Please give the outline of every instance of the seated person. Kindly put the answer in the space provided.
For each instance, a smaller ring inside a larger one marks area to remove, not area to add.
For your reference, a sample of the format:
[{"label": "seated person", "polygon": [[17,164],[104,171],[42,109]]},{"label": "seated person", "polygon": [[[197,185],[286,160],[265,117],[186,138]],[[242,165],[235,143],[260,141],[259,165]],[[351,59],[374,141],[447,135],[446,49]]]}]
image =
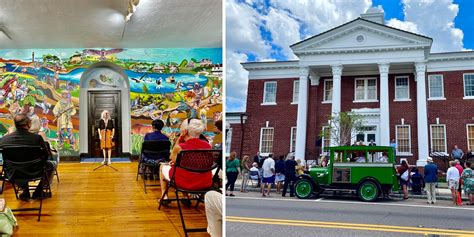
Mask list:
[{"label": "seated person", "polygon": [[53,173],[56,168],[57,168],[59,161],[59,154],[55,151],[51,150],[51,148],[47,138],[46,135],[42,129],[41,122],[38,116],[34,116],[32,117],[31,118],[31,125],[29,129],[30,134],[31,133],[36,134],[41,136],[45,142],[45,148],[48,154],[48,158],[46,164],[46,168],[49,179],[49,183],[51,184],[53,180],[54,173]]},{"label": "seated person", "polygon": [[366,161],[366,160],[365,156],[359,156],[356,160],[356,162],[361,163],[365,163]]},{"label": "seated person", "polygon": [[420,195],[422,194],[422,189],[424,186],[424,179],[420,173],[419,172],[417,167],[413,167],[411,171],[410,182],[410,184],[412,191],[413,194]]},{"label": "seated person", "polygon": [[[22,145],[29,146],[36,146],[45,147],[45,143],[43,139],[40,135],[35,134],[28,132],[31,126],[31,122],[26,114],[19,114],[14,117],[14,122],[16,129],[16,131],[3,137],[0,141],[0,148]],[[20,200],[26,201],[30,199],[30,195],[28,182],[25,180],[17,180],[16,183],[20,188],[22,192],[19,196]],[[46,180],[41,180],[33,194],[33,198],[40,198],[40,193],[43,186],[43,182]],[[44,149],[44,154],[41,154],[44,159],[47,159],[48,155],[46,149]],[[15,158],[21,159],[21,161],[25,161],[25,157],[12,157]],[[33,158],[37,157],[30,157]]]},{"label": "seated person", "polygon": [[180,135],[178,139],[175,143],[174,147],[170,155],[170,163],[168,164],[161,165],[160,180],[163,200],[161,205],[165,205],[169,204],[168,196],[165,192],[168,186],[168,182],[175,171],[175,176],[176,184],[183,189],[194,190],[198,190],[212,186],[212,172],[204,173],[205,174],[192,172],[182,169],[175,169],[174,164],[180,151],[184,150],[211,149],[211,145],[203,140],[199,139],[200,134],[205,130],[201,120],[195,119],[189,119],[184,121],[183,121],[180,127]]},{"label": "seated person", "polygon": [[[169,138],[161,132],[161,131],[164,126],[164,122],[159,119],[155,119],[157,120],[153,120],[152,124],[153,132],[145,134],[144,141],[169,141]],[[153,164],[158,164],[162,162],[168,158],[169,157],[158,157],[157,155],[148,153],[143,153],[142,156],[143,162]]]},{"label": "seated person", "polygon": [[381,157],[378,157],[375,162],[383,163],[387,163],[388,161],[388,157],[386,152],[383,152]]},{"label": "seated person", "polygon": [[258,163],[256,162],[255,161],[252,165],[252,169],[251,167],[249,171],[249,176],[251,180],[259,180],[259,174]]}]

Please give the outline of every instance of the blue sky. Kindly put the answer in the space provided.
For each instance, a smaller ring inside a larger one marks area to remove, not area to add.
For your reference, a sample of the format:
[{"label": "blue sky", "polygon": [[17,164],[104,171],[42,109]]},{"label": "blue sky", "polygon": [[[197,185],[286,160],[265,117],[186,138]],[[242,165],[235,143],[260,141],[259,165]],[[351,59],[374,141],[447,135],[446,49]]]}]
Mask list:
[{"label": "blue sky", "polygon": [[248,73],[241,67],[240,62],[256,61],[292,60],[297,58],[287,46],[335,27],[358,17],[371,7],[378,7],[383,9],[385,14],[385,23],[390,26],[428,36],[433,38],[432,52],[460,51],[474,49],[474,15],[472,11],[474,4],[474,0],[302,0],[298,2],[285,0],[227,0],[226,5],[226,46],[227,62],[226,93],[226,111],[245,111],[245,106],[248,81]]}]

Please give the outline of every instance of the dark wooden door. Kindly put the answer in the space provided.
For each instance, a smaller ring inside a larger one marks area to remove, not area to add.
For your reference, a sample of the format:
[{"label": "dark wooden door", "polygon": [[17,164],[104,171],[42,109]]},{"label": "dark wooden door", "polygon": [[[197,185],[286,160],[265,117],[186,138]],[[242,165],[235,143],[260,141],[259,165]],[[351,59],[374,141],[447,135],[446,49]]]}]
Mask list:
[{"label": "dark wooden door", "polygon": [[97,130],[99,126],[100,117],[103,110],[108,110],[114,123],[115,127],[115,131],[114,140],[115,146],[112,150],[112,157],[116,157],[120,155],[121,147],[122,143],[121,138],[121,108],[120,91],[88,91],[88,102],[89,106],[88,117],[88,125],[89,149],[89,153],[93,157],[103,157],[102,152],[100,149],[100,143],[99,136]]}]

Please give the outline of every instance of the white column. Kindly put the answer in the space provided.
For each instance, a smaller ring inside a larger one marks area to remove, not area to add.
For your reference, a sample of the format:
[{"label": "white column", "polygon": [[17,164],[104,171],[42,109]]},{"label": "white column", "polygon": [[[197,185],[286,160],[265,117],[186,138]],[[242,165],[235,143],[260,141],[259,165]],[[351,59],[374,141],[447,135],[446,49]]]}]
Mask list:
[{"label": "white column", "polygon": [[[332,65],[333,83],[332,105],[331,115],[334,117],[334,116],[338,116],[338,115],[341,110],[341,79],[343,66],[339,64],[337,65]],[[336,139],[332,136],[330,142],[331,146],[335,146],[340,145],[335,142],[340,139]],[[330,134],[334,136],[333,132]]]},{"label": "white column", "polygon": [[418,153],[418,157],[417,166],[424,166],[426,163],[428,155],[429,157],[428,136],[427,111],[426,92],[426,81],[425,77],[426,63],[424,62],[416,62],[415,65],[416,71],[417,93],[417,121]]},{"label": "white column", "polygon": [[308,94],[308,85],[309,67],[300,67],[299,88],[298,102],[297,119],[297,131],[296,136],[295,159],[297,160],[304,160],[305,156],[306,134],[307,128]]},{"label": "white column", "polygon": [[387,62],[378,64],[380,75],[380,140],[379,144],[382,146],[390,146],[390,137],[389,102],[389,88],[388,79],[389,65]]}]

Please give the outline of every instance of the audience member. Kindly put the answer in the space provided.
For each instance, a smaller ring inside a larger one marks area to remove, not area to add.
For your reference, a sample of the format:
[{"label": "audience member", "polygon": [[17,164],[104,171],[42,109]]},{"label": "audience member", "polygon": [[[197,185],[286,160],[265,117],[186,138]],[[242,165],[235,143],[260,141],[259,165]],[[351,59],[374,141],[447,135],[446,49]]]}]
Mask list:
[{"label": "audience member", "polygon": [[[161,132],[161,131],[164,126],[164,122],[159,119],[155,119],[157,120],[153,120],[152,124],[153,132],[152,132],[145,134],[144,141],[169,141],[169,138]],[[158,165],[159,163],[167,161],[168,157],[164,157],[157,154],[151,153],[142,153],[142,161],[145,163],[149,164]],[[142,173],[145,173],[144,170],[142,170]],[[145,166],[144,166],[140,168],[145,168]]]},{"label": "audience member", "polygon": [[[0,141],[0,148],[5,148],[5,147],[22,145],[29,146],[39,146],[43,148],[44,154],[41,154],[42,158],[47,159],[48,155],[45,144],[43,138],[39,135],[28,132],[31,126],[31,122],[26,114],[19,114],[14,116],[14,122],[16,131],[3,137]],[[26,180],[16,180],[16,183],[20,188],[22,192],[19,196],[20,200],[26,201],[30,199],[29,185]],[[44,182],[48,182],[45,180],[41,180],[33,194],[33,198],[41,198],[40,194],[42,190]],[[11,157],[16,159],[17,158],[22,160],[20,161],[28,161],[28,157]],[[33,158],[37,157],[30,157]]]},{"label": "audience member", "polygon": [[43,130],[41,124],[41,122],[38,116],[32,116],[31,119],[31,125],[29,131],[34,134],[40,135],[43,139],[45,143],[45,149],[48,154],[48,156],[46,164],[46,169],[48,176],[50,185],[52,183],[54,174],[54,169],[55,171],[57,167],[59,162],[59,155],[56,151],[51,149],[50,145],[49,140]]},{"label": "audience member", "polygon": [[449,161],[450,167],[447,171],[446,176],[446,180],[448,183],[448,188],[450,189],[452,196],[452,200],[455,205],[457,205],[457,200],[458,194],[457,196],[457,191],[459,184],[460,175],[458,169],[454,166],[456,166],[456,161],[450,161],[450,163]]},{"label": "audience member", "polygon": [[427,163],[424,168],[424,173],[425,189],[427,193],[427,199],[428,204],[435,204],[436,202],[436,193],[437,177],[438,169],[437,164],[433,163],[433,159],[430,157],[427,158]]},{"label": "audience member", "polygon": [[288,186],[290,187],[290,197],[294,197],[294,183],[297,179],[296,172],[296,168],[297,164],[295,160],[294,161],[294,156],[289,156],[285,162],[285,179],[283,188],[282,193],[283,198],[286,194]]},{"label": "audience member", "polygon": [[285,165],[284,156],[279,156],[275,164],[275,171],[276,175],[275,177],[276,189],[276,193],[279,194],[281,190],[283,182],[285,179]]},{"label": "audience member", "polygon": [[[273,154],[269,154],[269,155],[264,161],[262,166],[263,172],[263,176],[261,188],[262,195],[263,197],[268,196],[270,195],[270,191],[271,187],[275,180],[275,162],[273,159]],[[265,183],[267,186],[267,190],[265,193]]]},{"label": "audience member", "polygon": [[[455,166],[458,171],[459,171],[459,175],[461,175],[462,174],[464,169],[463,168],[459,159],[457,159],[455,160],[456,164]],[[460,180],[458,184],[458,196],[461,197],[462,187],[462,180]]]},{"label": "audience member", "polygon": [[240,192],[247,192],[247,188],[250,170],[252,166],[250,157],[248,155],[244,155],[241,164],[242,182]]},{"label": "audience member", "polygon": [[208,226],[207,230],[211,237],[222,237],[222,215],[223,217],[222,208],[222,194],[218,192],[214,191],[210,191],[205,194],[204,202],[205,200],[205,207],[206,215]]},{"label": "audience member", "polygon": [[397,168],[397,172],[399,176],[400,186],[402,186],[403,194],[403,199],[408,199],[408,188],[410,176],[410,168],[406,160],[402,160],[401,165]]},{"label": "audience member", "polygon": [[190,190],[197,190],[207,188],[212,186],[212,172],[205,173],[205,174],[188,171],[174,166],[177,156],[181,150],[186,150],[207,149],[211,149],[211,144],[199,139],[199,135],[204,131],[204,127],[200,119],[189,119],[183,121],[180,127],[180,136],[175,143],[174,147],[170,155],[170,163],[161,165],[160,180],[163,200],[162,204],[165,205],[169,204],[168,196],[165,192],[168,186],[168,182],[174,171],[175,174],[176,185],[182,188]]},{"label": "audience member", "polygon": [[413,194],[417,195],[421,195],[421,193],[422,189],[425,185],[423,177],[419,172],[418,168],[417,167],[413,167],[411,170],[410,181],[411,189]]},{"label": "audience member", "polygon": [[387,163],[388,161],[388,157],[386,152],[383,152],[382,155],[383,156],[377,157],[375,162],[383,163]]},{"label": "audience member", "polygon": [[[225,191],[226,189],[226,197],[227,195],[231,196],[234,196],[233,192],[234,190],[234,186],[239,174],[240,174],[240,162],[237,156],[236,152],[231,152],[229,157],[227,161],[226,162],[226,171],[227,181]],[[230,186],[230,194],[227,193],[227,190]]]},{"label": "audience member", "polygon": [[459,148],[458,147],[457,145],[454,145],[454,148],[451,153],[452,158],[457,160],[462,159],[463,155],[464,155],[463,151]]},{"label": "audience member", "polygon": [[461,176],[462,182],[463,182],[465,195],[467,195],[469,199],[469,201],[468,205],[474,205],[474,170],[473,172],[474,166],[469,162],[465,162],[465,168]]}]

